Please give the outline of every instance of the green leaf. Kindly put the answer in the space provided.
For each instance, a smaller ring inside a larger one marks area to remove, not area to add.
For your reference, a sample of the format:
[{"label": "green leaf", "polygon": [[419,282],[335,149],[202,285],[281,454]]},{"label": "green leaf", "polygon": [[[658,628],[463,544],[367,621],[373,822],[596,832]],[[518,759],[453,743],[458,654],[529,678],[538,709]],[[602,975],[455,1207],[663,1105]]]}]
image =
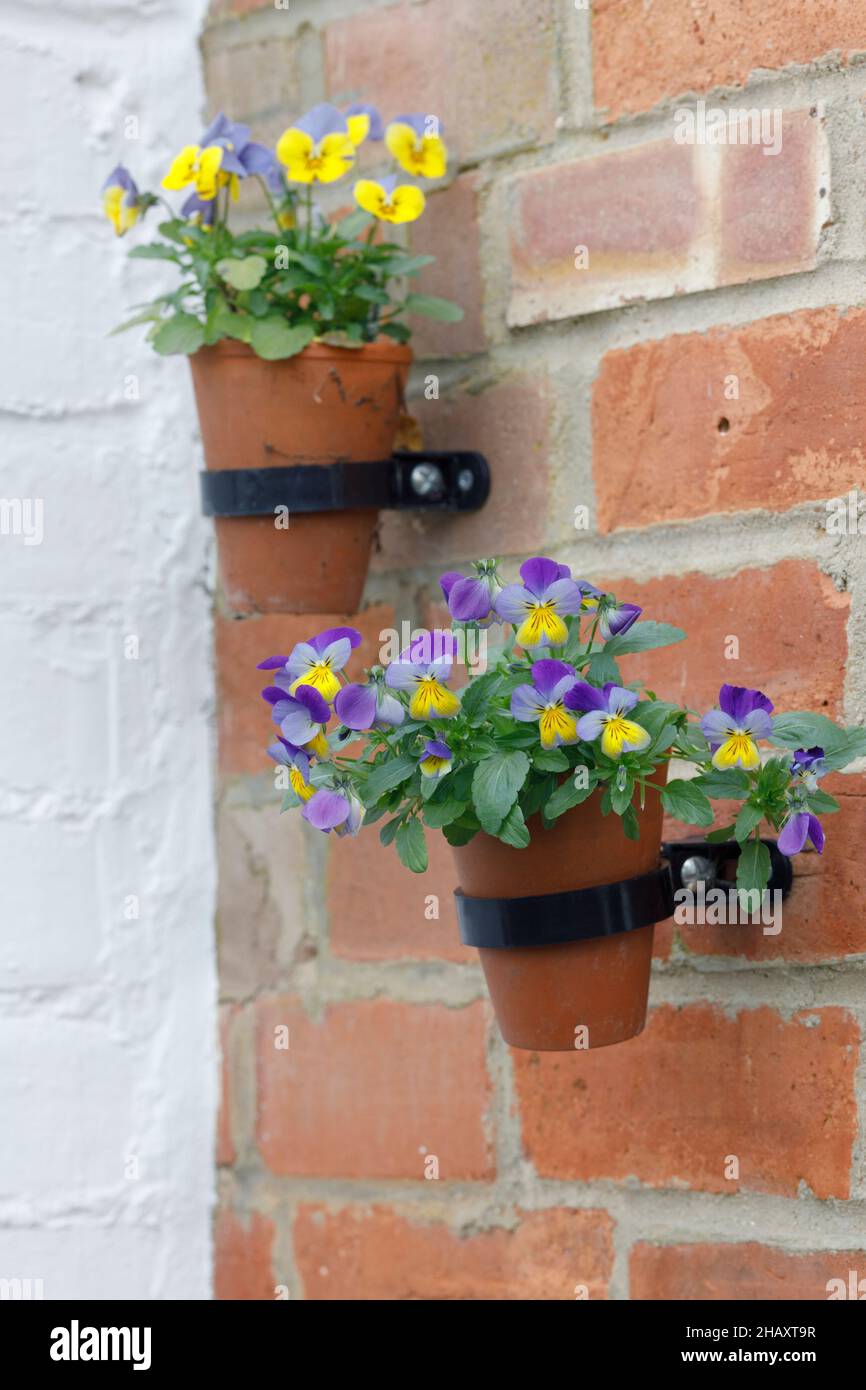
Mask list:
[{"label": "green leaf", "polygon": [[606,645],[606,651],[617,657],[624,655],[648,650],[674,644],[684,640],[687,634],[682,630],[669,624],[648,620],[635,623],[626,633],[610,638]]},{"label": "green leaf", "polygon": [[771,864],[769,850],[761,841],[752,839],[742,847],[737,866],[737,887],[743,892],[764,891],[770,878]]},{"label": "green leaf", "polygon": [[283,813],[288,810],[296,807],[301,804],[300,798],[293,788],[289,787],[285,792],[281,802],[280,813]]},{"label": "green leaf", "polygon": [[362,789],[363,799],[366,805],[372,806],[381,796],[399,786],[407,780],[417,768],[417,758],[406,755],[391,757],[374,767],[367,777]]},{"label": "green leaf", "polygon": [[708,796],[714,798],[740,799],[749,793],[750,787],[749,779],[745,772],[738,768],[723,770],[714,770],[702,775],[695,780]]},{"label": "green leaf", "polygon": [[499,751],[482,759],[476,767],[472,783],[472,796],[477,816],[483,828],[490,834],[495,834],[515,801],[528,773],[530,764],[527,755],[519,750]]},{"label": "green leaf", "polygon": [[530,833],[525,823],[524,817],[519,805],[515,802],[503,820],[498,832],[498,838],[508,845],[517,848],[526,848],[530,842]]},{"label": "green leaf", "polygon": [[126,331],[131,328],[139,325],[160,321],[162,314],[158,304],[144,310],[121,323],[111,330],[108,336],[114,336]]},{"label": "green leaf", "polygon": [[193,315],[178,313],[165,320],[158,329],[152,340],[153,348],[162,355],[193,354],[201,347],[204,341],[204,327]]},{"label": "green leaf", "polygon": [[401,817],[395,817],[380,828],[379,837],[383,846],[387,846],[393,842],[401,823]]},{"label": "green leaf", "polygon": [[432,829],[441,829],[460,817],[466,809],[467,803],[454,799],[449,799],[441,802],[428,802],[424,808],[424,820],[427,826]]},{"label": "green leaf", "polygon": [[402,863],[413,872],[420,873],[426,871],[428,864],[428,853],[423,828],[419,820],[413,817],[401,824],[396,833],[396,846],[398,855]]},{"label": "green leaf", "polygon": [[588,787],[580,787],[575,785],[574,776],[570,776],[561,784],[557,788],[544,807],[544,814],[547,821],[552,821],[570,809],[580,804],[591,796],[596,787],[590,775]]},{"label": "green leaf", "polygon": [[462,308],[448,300],[434,296],[413,293],[408,296],[403,307],[406,312],[419,314],[441,322],[460,322],[464,316],[464,312]]},{"label": "green leaf", "polygon": [[622,816],[631,803],[634,792],[634,785],[631,777],[626,777],[624,786],[611,785],[611,807],[616,814]]},{"label": "green leaf", "polygon": [[411,332],[405,325],[392,321],[381,325],[380,332],[400,343],[407,343],[411,337]]},{"label": "green leaf", "polygon": [[379,268],[389,276],[411,276],[417,274],[421,269],[435,261],[435,257],[428,255],[396,255],[380,261]]},{"label": "green leaf", "polygon": [[250,345],[258,356],[266,360],[280,360],[294,356],[303,350],[315,337],[315,328],[310,324],[291,326],[282,317],[270,316],[253,321],[250,338]]},{"label": "green leaf", "polygon": [[600,686],[608,682],[622,684],[622,678],[620,670],[614,658],[614,654],[605,649],[601,649],[592,653],[585,675],[591,678],[591,683]]},{"label": "green leaf", "polygon": [[746,803],[740,811],[735,824],[735,837],[741,844],[747,840],[764,818],[763,808]]},{"label": "green leaf", "polygon": [[533,766],[544,771],[558,772],[567,770],[569,766],[569,761],[562,749],[557,748],[548,750],[542,749],[532,755]]},{"label": "green leaf", "polygon": [[443,827],[443,835],[449,845],[459,847],[468,843],[478,832],[479,827],[475,825],[468,825],[455,822]]},{"label": "green leaf", "polygon": [[165,260],[179,263],[179,253],[170,246],[165,246],[159,243],[152,243],[133,247],[128,254],[130,258],[150,260]]},{"label": "green leaf", "polygon": [[736,827],[732,824],[707,832],[706,839],[708,843],[724,843],[735,838],[734,832]]},{"label": "green leaf", "polygon": [[831,750],[825,748],[826,756],[826,767],[828,771],[842,770],[857,758],[866,755],[866,730],[854,728],[845,731],[842,740]]},{"label": "green leaf", "polygon": [[355,209],[337,222],[334,229],[338,236],[346,240],[351,240],[367,229],[373,224],[373,215],[361,209]]},{"label": "green leaf", "polygon": [[640,839],[640,826],[635,808],[630,804],[622,816],[622,824],[625,835],[628,839],[636,841]]},{"label": "green leaf", "polygon": [[461,697],[461,708],[463,715],[470,719],[483,710],[489,702],[498,692],[503,682],[503,677],[499,672],[493,671],[472,679],[459,693]]},{"label": "green leaf", "polygon": [[661,797],[664,808],[677,819],[689,824],[704,825],[712,824],[714,817],[712,807],[704,791],[693,780],[675,779],[665,786],[661,793]]},{"label": "green leaf", "polygon": [[829,814],[836,812],[840,809],[838,801],[832,795],[818,789],[808,794],[808,808],[818,815]]}]

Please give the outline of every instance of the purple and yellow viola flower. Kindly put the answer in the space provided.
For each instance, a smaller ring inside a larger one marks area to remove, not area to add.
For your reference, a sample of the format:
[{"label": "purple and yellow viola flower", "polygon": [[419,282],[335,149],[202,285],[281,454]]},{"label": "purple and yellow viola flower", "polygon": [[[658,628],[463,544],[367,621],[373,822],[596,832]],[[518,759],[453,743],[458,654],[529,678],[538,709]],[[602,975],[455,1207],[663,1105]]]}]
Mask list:
[{"label": "purple and yellow viola flower", "polygon": [[411,718],[421,720],[454,717],[460,710],[459,698],[447,688],[457,650],[457,643],[452,633],[420,633],[401,656],[386,669],[385,682],[389,688],[406,691],[410,694],[409,711]]},{"label": "purple and yellow viola flower", "polygon": [[352,651],[361,641],[360,631],[349,627],[339,627],[325,630],[307,642],[297,643],[289,656],[275,655],[258,664],[259,670],[280,670],[274,678],[275,684],[293,696],[300,685],[312,686],[326,701],[331,702],[342,688],[337,673],[342,671]]},{"label": "purple and yellow viola flower", "polygon": [[601,690],[583,681],[577,681],[565,695],[565,703],[570,709],[585,711],[576,726],[580,738],[589,742],[600,739],[602,752],[613,760],[626,752],[643,750],[651,743],[651,736],[642,726],[626,717],[639,701],[635,692],[608,681]]},{"label": "purple and yellow viola flower", "polygon": [[310,755],[281,736],[267,748],[268,755],[277,763],[288,768],[290,785],[302,801],[308,801],[314,794],[315,788],[309,784],[308,777],[310,762]]},{"label": "purple and yellow viola flower", "polygon": [[637,620],[643,611],[641,607],[628,603],[618,603],[613,595],[607,594],[588,581],[581,580],[577,582],[582,594],[581,610],[585,612],[599,612],[599,630],[606,641],[615,636],[624,634]]},{"label": "purple and yellow viola flower", "polygon": [[293,695],[287,695],[282,691],[283,698],[273,703],[272,716],[286,739],[295,746],[306,748],[324,738],[324,730],[330,717],[330,708],[318,691],[309,685],[299,685]]},{"label": "purple and yellow viola flower", "polygon": [[439,582],[451,617],[456,621],[477,623],[480,627],[487,627],[500,619],[495,609],[495,601],[503,586],[498,574],[497,562],[493,560],[474,561],[475,577],[467,577],[458,572],[447,572],[442,575]]},{"label": "purple and yellow viola flower", "polygon": [[375,677],[367,684],[351,683],[339,690],[334,702],[334,712],[345,726],[356,731],[365,731],[379,728],[399,726],[405,720],[405,710],[399,700],[385,689],[381,679]]},{"label": "purple and yellow viola flower", "polygon": [[419,766],[422,776],[439,779],[450,770],[453,758],[453,754],[447,743],[441,740],[429,740],[425,744],[422,754],[419,760]]},{"label": "purple and yellow viola flower", "polygon": [[363,805],[347,786],[335,788],[319,788],[305,804],[301,814],[314,827],[326,833],[333,829],[340,835],[350,834],[354,836],[358,834],[364,819],[365,811]]},{"label": "purple and yellow viola flower", "polygon": [[287,178],[293,182],[308,184],[315,182],[330,183],[340,178],[351,168],[356,156],[355,146],[350,135],[347,117],[330,103],[319,103],[282,134],[276,144],[276,157],[285,166]]},{"label": "purple and yellow viola flower", "polygon": [[718,770],[739,767],[750,770],[760,766],[760,756],[756,740],[769,738],[772,731],[771,715],[774,707],[771,701],[760,691],[734,686],[726,683],[721,688],[719,696],[719,708],[709,712],[701,719],[700,726],[713,751],[712,763]]},{"label": "purple and yellow viola flower", "polygon": [[571,577],[569,568],[545,557],[534,557],[521,565],[520,572],[523,583],[505,586],[496,597],[495,607],[500,616],[516,626],[515,641],[524,649],[563,645],[569,635],[563,616],[580,612],[582,600],[581,589]]},{"label": "purple and yellow viola flower", "polygon": [[[277,686],[268,686],[261,691],[261,696],[271,707],[273,721],[279,727],[288,710],[286,704],[287,694],[285,689]],[[316,725],[314,736],[307,742],[301,746],[304,752],[310,755],[314,754],[324,759],[328,757],[329,749],[323,726]],[[278,713],[277,706],[281,707]]]},{"label": "purple and yellow viola flower", "polygon": [[117,236],[123,236],[135,223],[141,214],[141,203],[139,191],[129,171],[122,165],[118,165],[111,171],[102,188],[102,207]]},{"label": "purple and yellow viola flower", "polygon": [[512,692],[510,709],[513,717],[522,722],[538,721],[541,746],[547,749],[576,742],[578,738],[577,720],[565,705],[567,695],[577,683],[575,671],[568,663],[545,657],[533,663],[531,670],[533,684],[520,685]]},{"label": "purple and yellow viola flower", "polygon": [[795,781],[805,786],[810,790],[816,789],[818,780],[826,769],[825,754],[823,748],[816,746],[808,750],[801,749],[794,752],[790,769],[791,774]]},{"label": "purple and yellow viola flower", "polygon": [[276,167],[273,153],[265,146],[252,140],[249,126],[231,120],[220,112],[207,128],[198,144],[185,146],[174,159],[161,184],[168,190],[178,191],[193,184],[197,198],[203,202],[211,202],[222,187],[229,185],[232,197],[237,199],[240,180],[255,174],[272,180]]},{"label": "purple and yellow viola flower", "polygon": [[358,180],[354,187],[354,196],[358,206],[380,220],[394,224],[408,223],[417,220],[423,212],[426,200],[420,188],[406,183],[398,184],[396,176],[387,176],[379,181],[371,179]]},{"label": "purple and yellow viola flower", "polygon": [[216,215],[216,199],[204,200],[200,198],[197,193],[191,193],[181,206],[181,214],[194,225],[208,231],[212,228]]},{"label": "purple and yellow viola flower", "polygon": [[389,123],[385,131],[385,142],[389,151],[401,168],[414,175],[434,179],[445,174],[447,166],[447,150],[440,133],[439,123],[435,117],[420,113],[399,116]]},{"label": "purple and yellow viola flower", "polygon": [[802,852],[808,838],[818,853],[823,853],[825,838],[821,823],[813,813],[807,810],[795,810],[788,816],[778,836],[777,844],[780,851],[789,856]]},{"label": "purple and yellow viola flower", "polygon": [[344,112],[348,129],[348,133],[353,145],[358,148],[368,139],[372,141],[382,141],[384,137],[384,126],[380,112],[373,104],[357,102],[347,107]]}]

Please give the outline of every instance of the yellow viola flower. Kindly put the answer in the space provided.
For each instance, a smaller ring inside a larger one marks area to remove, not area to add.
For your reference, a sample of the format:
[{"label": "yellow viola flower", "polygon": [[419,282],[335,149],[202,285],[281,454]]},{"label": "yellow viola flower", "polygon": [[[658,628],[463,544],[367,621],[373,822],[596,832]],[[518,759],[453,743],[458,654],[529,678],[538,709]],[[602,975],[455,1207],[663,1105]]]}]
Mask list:
[{"label": "yellow viola flower", "polygon": [[381,116],[377,108],[370,104],[358,102],[348,107],[344,113],[350,138],[357,149],[368,138],[373,141],[381,141],[384,136],[384,128]]},{"label": "yellow viola flower", "polygon": [[131,176],[123,165],[118,165],[107,178],[102,190],[102,205],[104,214],[111,223],[117,236],[123,236],[135,223],[141,214],[141,208],[138,190]]},{"label": "yellow viola flower", "polygon": [[237,176],[221,170],[224,153],[223,146],[213,145],[202,148],[196,145],[188,145],[182,149],[172,162],[168,172],[162,180],[162,186],[171,191],[178,191],[193,184],[199,198],[204,201],[212,201],[221,187],[230,184],[233,198],[237,198]]},{"label": "yellow viola flower", "polygon": [[447,149],[438,131],[438,123],[435,118],[421,114],[412,114],[398,117],[386,127],[385,142],[389,151],[402,169],[414,175],[432,179],[444,176],[447,166]]},{"label": "yellow viola flower", "polygon": [[426,201],[423,192],[414,185],[405,184],[397,185],[396,176],[391,176],[379,182],[371,179],[358,180],[354,188],[355,200],[362,209],[374,215],[377,219],[393,223],[407,223],[416,220],[423,213]]},{"label": "yellow viola flower", "polygon": [[351,168],[356,156],[355,146],[350,136],[347,120],[336,108],[326,103],[320,103],[281,135],[275,147],[277,159],[285,166],[289,181],[305,184],[316,182],[328,183],[336,181]]}]

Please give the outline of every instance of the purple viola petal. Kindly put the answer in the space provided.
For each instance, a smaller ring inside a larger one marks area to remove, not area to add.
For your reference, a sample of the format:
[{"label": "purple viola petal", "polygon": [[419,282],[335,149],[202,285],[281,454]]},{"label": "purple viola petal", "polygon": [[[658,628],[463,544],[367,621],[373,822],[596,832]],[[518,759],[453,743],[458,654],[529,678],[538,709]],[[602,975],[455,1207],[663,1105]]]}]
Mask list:
[{"label": "purple viola petal", "polygon": [[235,175],[240,178],[246,177],[247,171],[241,159],[235,151],[223,147],[223,153],[220,165],[220,170],[226,173]]},{"label": "purple viola petal", "polygon": [[240,159],[245,171],[249,175],[265,176],[272,172],[276,162],[274,153],[266,146],[256,141],[249,141],[240,152]]},{"label": "purple viola petal", "polygon": [[296,678],[288,673],[283,671],[279,671],[273,676],[274,686],[291,695],[291,688]]},{"label": "purple viola petal", "polygon": [[538,692],[545,700],[550,701],[555,687],[565,679],[576,680],[576,674],[569,664],[560,660],[548,658],[543,658],[533,663],[531,670],[533,682]]},{"label": "purple viola petal", "polygon": [[449,571],[441,575],[439,582],[444,598],[448,600],[451,590],[456,582],[465,578],[460,572]]},{"label": "purple viola petal", "polygon": [[824,760],[825,754],[823,748],[816,746],[808,750],[800,749],[793,754],[791,769],[795,774],[811,771],[817,773]]},{"label": "purple viola petal", "polygon": [[503,588],[496,597],[494,605],[496,612],[504,619],[516,625],[522,623],[526,615],[528,605],[531,600],[531,595],[523,584],[512,584]]},{"label": "purple viola petal", "polygon": [[378,108],[371,104],[360,102],[356,102],[347,107],[344,114],[347,118],[354,115],[361,115],[366,114],[369,118],[369,127],[367,139],[374,141],[381,141],[384,137],[384,124]]},{"label": "purple viola petal", "polygon": [[321,660],[328,662],[332,670],[343,670],[351,654],[351,646],[348,638],[340,638],[326,645],[321,654]]},{"label": "purple viola petal", "polygon": [[279,701],[285,700],[286,696],[286,691],[277,686],[267,686],[261,692],[261,697],[273,706]]},{"label": "purple viola petal", "polygon": [[491,603],[489,587],[482,579],[461,578],[454,583],[448,596],[448,606],[451,616],[458,621],[476,621],[487,617],[490,611]]},{"label": "purple viola petal", "polygon": [[808,813],[808,818],[809,822],[808,833],[814,847],[819,854],[823,853],[825,840],[823,828],[817,817],[813,813]]},{"label": "purple viola petal", "polygon": [[406,660],[401,659],[390,664],[385,673],[385,683],[389,688],[401,690],[411,690],[424,674],[424,669],[420,664]]},{"label": "purple viola petal", "polygon": [[299,746],[307,744],[321,732],[320,722],[311,719],[308,709],[301,701],[291,698],[274,707],[274,718],[279,720],[279,726],[283,735],[292,743]]},{"label": "purple viola petal", "polygon": [[434,115],[422,113],[412,113],[395,116],[390,124],[408,124],[420,139],[431,132],[431,123],[435,122],[435,132],[441,137],[443,132],[442,127]]},{"label": "purple viola petal", "polygon": [[327,135],[334,133],[348,133],[348,128],[345,116],[341,114],[337,108],[329,103],[320,103],[316,105],[295,123],[295,128],[302,130],[310,136],[316,145]]},{"label": "purple viola petal", "polygon": [[617,710],[622,713],[631,711],[638,702],[638,696],[636,692],[609,682],[604,685],[604,693],[607,700],[607,707],[610,712]]},{"label": "purple viola petal", "polygon": [[423,756],[429,756],[447,760],[451,760],[452,754],[449,746],[443,740],[430,740],[425,744]]},{"label": "purple viola petal", "polygon": [[525,684],[516,688],[511,694],[510,711],[513,718],[526,722],[538,720],[545,707],[546,702],[532,685]]},{"label": "purple viola petal", "polygon": [[326,832],[342,824],[346,821],[350,813],[350,806],[348,798],[343,793],[320,787],[306,803],[302,811],[302,816],[316,828]]},{"label": "purple viola petal", "polygon": [[564,702],[565,697],[575,684],[577,680],[575,673],[571,672],[558,681],[549,692],[548,699],[550,703],[555,703]]},{"label": "purple viola petal", "polygon": [[727,739],[732,719],[721,710],[712,710],[703,716],[700,722],[701,731],[714,750]]},{"label": "purple viola petal", "polygon": [[780,852],[789,856],[799,853],[804,847],[810,828],[810,812],[801,812],[793,815],[786,821],[779,835],[777,843]]},{"label": "purple viola petal", "polygon": [[345,626],[326,629],[310,640],[310,644],[320,656],[325,653],[327,648],[336,642],[344,639],[349,641],[350,650],[355,648],[361,643],[361,634],[357,629]]},{"label": "purple viola petal", "polygon": [[733,686],[726,683],[720,688],[719,701],[720,708],[740,725],[747,715],[756,709],[763,709],[768,714],[772,714],[774,706],[770,700],[759,691],[748,688]]},{"label": "purple viola petal", "polygon": [[335,828],[338,835],[342,836],[346,834],[356,836],[360,830],[365,816],[365,808],[357,797],[350,795],[348,799],[349,813],[345,821]]},{"label": "purple viola petal", "polygon": [[554,604],[556,611],[561,614],[571,614],[579,612],[582,604],[582,593],[578,585],[572,579],[559,577],[549,586],[546,592],[546,599]]},{"label": "purple viola petal", "polygon": [[546,557],[532,557],[520,566],[520,574],[527,589],[537,598],[546,597],[548,589],[555,583],[565,578],[561,572],[563,567],[556,562]]},{"label": "purple viola petal", "polygon": [[394,727],[403,723],[405,719],[405,710],[401,703],[384,689],[380,688],[378,692],[376,715],[376,726],[384,725]]},{"label": "purple viola petal", "polygon": [[320,651],[310,642],[300,642],[294,647],[286,663],[287,672],[294,680],[313,667],[320,658]]},{"label": "purple viola petal", "polygon": [[608,712],[608,701],[604,691],[598,689],[579,679],[575,684],[565,695],[564,703],[570,709],[575,710]]},{"label": "purple viola petal", "polygon": [[377,705],[376,690],[374,686],[354,683],[344,686],[335,697],[334,710],[338,718],[348,727],[355,730],[368,730],[372,728],[377,716]]},{"label": "purple viola petal", "polygon": [[275,742],[269,745],[266,751],[268,755],[277,763],[287,766],[291,766],[291,756],[287,750],[289,746],[285,739],[280,738]]},{"label": "purple viola petal", "polygon": [[458,652],[458,642],[453,632],[437,629],[428,631],[424,630],[414,636],[410,644],[408,655],[410,661],[429,667],[441,665],[444,661],[450,667]]},{"label": "purple viola petal", "polygon": [[579,738],[590,742],[600,737],[603,732],[607,719],[606,712],[597,709],[583,715],[577,723],[577,730]]},{"label": "purple viola petal", "polygon": [[769,714],[762,708],[752,710],[742,721],[742,728],[751,734],[754,739],[768,739],[772,733],[772,720]]},{"label": "purple viola petal", "polygon": [[270,657],[257,664],[256,669],[263,670],[271,670],[286,667],[289,657],[279,654]]},{"label": "purple viola petal", "polygon": [[219,112],[213,119],[204,132],[200,141],[201,147],[206,147],[215,143],[220,139],[228,137],[232,124],[230,120],[223,112]]},{"label": "purple viola petal", "polygon": [[298,686],[294,696],[295,700],[304,705],[313,721],[324,725],[328,723],[330,716],[330,709],[328,704],[314,687],[302,684]]},{"label": "purple viola petal", "polygon": [[134,203],[138,196],[138,188],[129,171],[120,163],[111,171],[102,187],[102,192],[111,187],[122,187],[130,196],[125,201],[129,203]]},{"label": "purple viola petal", "polygon": [[621,635],[628,631],[637,620],[643,611],[641,607],[630,603],[622,603],[603,613],[600,623],[600,630],[606,640],[614,636]]},{"label": "purple viola petal", "polygon": [[580,589],[584,600],[589,600],[593,601],[593,607],[604,595],[604,591],[599,588],[588,581],[581,579],[575,581]]},{"label": "purple viola petal", "polygon": [[216,211],[216,199],[204,200],[199,197],[197,193],[193,192],[186,198],[181,207],[181,215],[189,219],[197,215],[202,225],[209,226],[215,221]]}]

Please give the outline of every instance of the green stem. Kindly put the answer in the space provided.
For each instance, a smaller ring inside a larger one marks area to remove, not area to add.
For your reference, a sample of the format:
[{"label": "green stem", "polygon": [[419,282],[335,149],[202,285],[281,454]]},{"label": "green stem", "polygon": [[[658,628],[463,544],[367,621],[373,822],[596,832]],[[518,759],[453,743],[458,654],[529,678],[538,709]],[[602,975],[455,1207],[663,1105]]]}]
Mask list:
[{"label": "green stem", "polygon": [[255,175],[256,180],[260,186],[268,205],[278,233],[284,230],[280,223],[276,205],[265,180],[261,175]]}]

